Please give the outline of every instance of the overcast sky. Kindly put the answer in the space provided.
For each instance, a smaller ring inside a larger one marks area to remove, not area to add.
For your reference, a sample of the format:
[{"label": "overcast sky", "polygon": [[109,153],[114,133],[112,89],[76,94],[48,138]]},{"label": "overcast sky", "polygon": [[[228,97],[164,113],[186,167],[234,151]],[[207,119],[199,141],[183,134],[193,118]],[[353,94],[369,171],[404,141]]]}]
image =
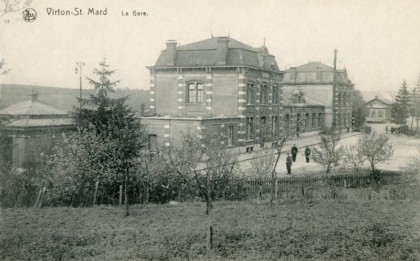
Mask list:
[{"label": "overcast sky", "polygon": [[[33,0],[30,7],[37,11],[38,18],[33,22],[22,22],[21,11],[2,14],[0,25],[0,59],[4,58],[11,71],[2,79],[3,83],[35,84],[39,85],[78,88],[79,80],[75,72],[75,62],[85,61],[84,74],[90,77],[98,61],[105,55],[113,68],[118,69],[114,79],[121,79],[120,88],[128,87],[132,89],[149,89],[149,74],[146,66],[154,65],[167,40],[174,39],[183,44],[210,38],[212,32],[214,36],[229,36],[253,47],[260,47],[264,40],[271,54],[275,55],[281,69],[301,65],[310,61],[320,61],[332,67],[334,47],[338,49],[338,68],[345,68],[358,90],[381,92],[385,90],[397,90],[404,78],[413,88],[420,74],[420,0],[402,0],[398,1],[370,0],[334,1],[326,0],[293,0],[287,1],[241,0],[217,1],[213,0],[117,1],[107,0],[83,1]],[[47,15],[47,8],[66,10],[83,9],[83,16],[71,16]],[[107,16],[97,16],[87,15],[88,8],[107,9]],[[148,16],[132,16],[133,10],[147,12]],[[0,10],[4,9],[5,0],[1,0]],[[122,11],[127,11],[130,16],[122,16]],[[84,80],[84,87],[90,87]]]}]

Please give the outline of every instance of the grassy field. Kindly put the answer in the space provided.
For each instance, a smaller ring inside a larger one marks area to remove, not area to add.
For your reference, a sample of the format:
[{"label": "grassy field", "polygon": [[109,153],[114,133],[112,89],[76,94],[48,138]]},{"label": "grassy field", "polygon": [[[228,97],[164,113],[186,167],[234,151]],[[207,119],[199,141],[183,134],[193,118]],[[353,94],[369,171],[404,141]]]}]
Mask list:
[{"label": "grassy field", "polygon": [[1,209],[0,224],[0,260],[175,260],[420,260],[420,238],[417,233],[419,222],[419,202],[411,201],[368,201],[360,204],[356,202],[324,200],[315,202],[299,201],[278,204],[274,211],[270,211],[268,203],[246,202],[217,202],[214,211],[215,240],[213,253],[209,257],[205,255],[205,204],[198,202],[182,203],[176,206],[162,205],[139,205],[131,207],[131,216],[124,218],[122,209],[117,207],[21,209]]}]

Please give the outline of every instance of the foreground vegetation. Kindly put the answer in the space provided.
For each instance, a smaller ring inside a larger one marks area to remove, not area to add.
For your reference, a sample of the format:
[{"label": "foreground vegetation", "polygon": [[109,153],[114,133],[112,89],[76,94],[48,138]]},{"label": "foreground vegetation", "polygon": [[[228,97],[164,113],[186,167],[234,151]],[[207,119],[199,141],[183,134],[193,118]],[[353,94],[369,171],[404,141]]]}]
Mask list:
[{"label": "foreground vegetation", "polygon": [[[416,234],[419,216],[419,201],[368,201],[361,203],[349,201],[324,200],[322,201],[293,201],[283,202],[270,211],[269,202],[217,202],[213,213],[214,227],[214,248],[209,259],[218,260],[409,260],[418,260],[420,256],[420,237]],[[205,203],[191,202],[174,205],[135,205],[131,211],[131,216],[123,218],[122,211],[117,207],[102,206],[93,208],[85,208],[1,209],[0,260],[180,260],[207,260],[205,253]]]}]

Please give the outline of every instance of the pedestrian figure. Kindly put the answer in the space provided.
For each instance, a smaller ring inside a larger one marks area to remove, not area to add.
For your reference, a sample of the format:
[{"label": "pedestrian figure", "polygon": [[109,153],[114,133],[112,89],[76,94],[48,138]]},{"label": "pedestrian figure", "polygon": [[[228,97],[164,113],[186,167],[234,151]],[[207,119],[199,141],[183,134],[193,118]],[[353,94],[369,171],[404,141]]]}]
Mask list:
[{"label": "pedestrian figure", "polygon": [[287,169],[287,173],[290,174],[291,174],[292,158],[290,157],[290,153],[287,153],[286,165]]},{"label": "pedestrian figure", "polygon": [[387,135],[388,133],[388,127],[387,125],[385,129],[386,133]]},{"label": "pedestrian figure", "polygon": [[308,145],[307,144],[305,150],[304,154],[305,152],[306,162],[309,163],[310,162],[310,158],[309,157],[311,153],[310,148],[309,149]]},{"label": "pedestrian figure", "polygon": [[296,157],[298,152],[298,149],[295,144],[294,144],[292,148],[291,149],[292,157],[294,163],[296,161]]}]

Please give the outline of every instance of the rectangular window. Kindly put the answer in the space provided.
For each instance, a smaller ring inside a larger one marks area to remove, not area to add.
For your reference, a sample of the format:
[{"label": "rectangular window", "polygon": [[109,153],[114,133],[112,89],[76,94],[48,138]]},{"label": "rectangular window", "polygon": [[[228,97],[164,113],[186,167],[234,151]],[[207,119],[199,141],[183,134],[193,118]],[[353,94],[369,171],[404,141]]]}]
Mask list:
[{"label": "rectangular window", "polygon": [[148,149],[151,151],[156,151],[157,149],[157,135],[151,134],[148,137]]},{"label": "rectangular window", "polygon": [[260,137],[261,137],[265,136],[266,130],[266,126],[267,128],[266,124],[267,122],[266,117],[261,117],[260,120]]},{"label": "rectangular window", "polygon": [[267,104],[268,100],[268,88],[266,84],[262,84],[264,85],[261,85],[260,96],[260,100],[263,105]]},{"label": "rectangular window", "polygon": [[203,85],[204,84],[200,83],[198,84],[197,85],[197,103],[202,103],[203,101]]},{"label": "rectangular window", "polygon": [[246,97],[248,106],[249,105],[254,104],[254,84],[252,83],[248,83],[247,86],[247,92]]},{"label": "rectangular window", "polygon": [[203,103],[204,101],[204,87],[203,83],[202,83],[193,82],[188,84],[188,99],[187,97],[188,103]]},{"label": "rectangular window", "polygon": [[233,140],[234,126],[228,126],[228,146],[232,146],[233,144]]},{"label": "rectangular window", "polygon": [[247,140],[252,140],[254,137],[254,124],[253,117],[248,117],[247,120],[247,126],[246,130],[247,134]]},{"label": "rectangular window", "polygon": [[322,115],[323,114],[319,113],[318,118],[318,126],[319,128],[322,127]]},{"label": "rectangular window", "polygon": [[272,103],[274,104],[278,104],[279,102],[279,87],[276,85],[274,85],[273,88],[272,99]]},{"label": "rectangular window", "polygon": [[316,113],[313,113],[312,118],[312,126],[313,130],[316,126],[315,127],[316,121],[315,123]]},{"label": "rectangular window", "polygon": [[196,93],[195,84],[191,83],[188,86],[188,102],[191,103],[196,103]]}]

